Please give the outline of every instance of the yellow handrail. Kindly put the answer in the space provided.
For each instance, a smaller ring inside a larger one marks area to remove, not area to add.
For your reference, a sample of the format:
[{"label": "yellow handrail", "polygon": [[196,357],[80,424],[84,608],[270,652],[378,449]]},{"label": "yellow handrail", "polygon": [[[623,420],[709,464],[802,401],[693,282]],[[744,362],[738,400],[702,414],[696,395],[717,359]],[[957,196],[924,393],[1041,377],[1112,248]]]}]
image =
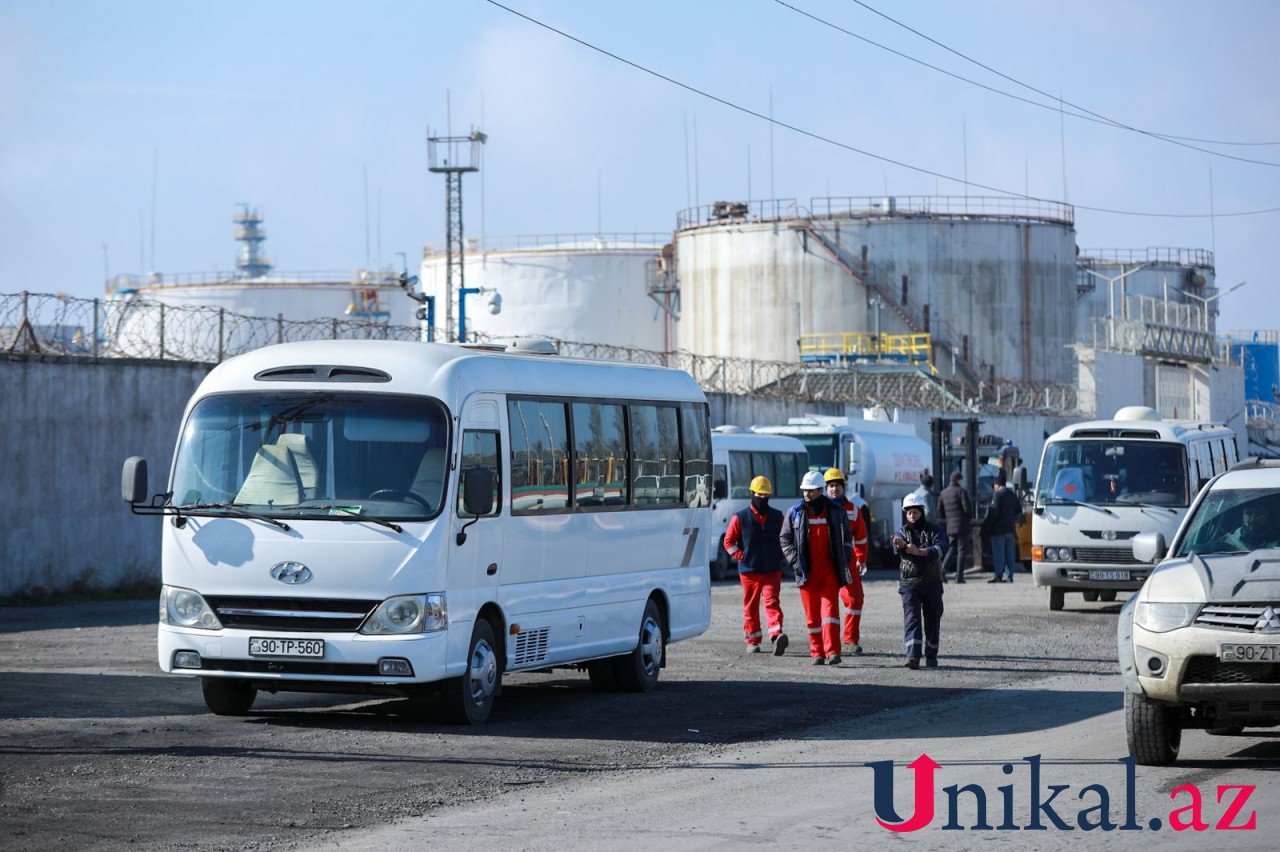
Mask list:
[{"label": "yellow handrail", "polygon": [[930,373],[936,375],[937,371],[931,361],[932,349],[932,337],[930,333],[886,334],[879,335],[863,332],[845,332],[841,333],[817,333],[800,335],[800,353],[802,358],[829,360],[871,360],[882,358],[898,361],[922,362],[928,366]]}]

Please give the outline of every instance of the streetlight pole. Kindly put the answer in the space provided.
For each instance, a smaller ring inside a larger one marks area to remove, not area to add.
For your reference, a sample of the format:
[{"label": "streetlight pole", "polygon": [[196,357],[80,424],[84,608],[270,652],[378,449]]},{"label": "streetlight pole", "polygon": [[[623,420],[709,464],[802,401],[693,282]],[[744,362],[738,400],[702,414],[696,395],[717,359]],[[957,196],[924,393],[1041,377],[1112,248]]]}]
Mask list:
[{"label": "streetlight pole", "polygon": [[1203,307],[1203,315],[1202,320],[1203,330],[1207,332],[1209,329],[1209,304],[1234,291],[1244,286],[1248,281],[1243,281],[1228,289],[1214,294],[1208,297],[1203,297],[1183,289],[1179,288],[1183,295],[1197,300],[1201,302]]},{"label": "streetlight pole", "polygon": [[1080,267],[1089,274],[1106,281],[1109,287],[1108,347],[1115,348],[1115,328],[1116,318],[1114,285],[1151,264],[1150,260],[1126,270],[1125,265],[1121,264],[1121,274],[1113,277],[1106,276],[1085,266]]}]

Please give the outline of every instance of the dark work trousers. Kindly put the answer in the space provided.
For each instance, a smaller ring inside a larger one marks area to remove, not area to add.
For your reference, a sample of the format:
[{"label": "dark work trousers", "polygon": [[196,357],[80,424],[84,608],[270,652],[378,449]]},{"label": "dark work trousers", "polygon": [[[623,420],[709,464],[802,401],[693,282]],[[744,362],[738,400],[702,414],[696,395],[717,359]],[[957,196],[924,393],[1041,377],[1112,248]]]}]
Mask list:
[{"label": "dark work trousers", "polygon": [[970,548],[971,533],[958,533],[953,536],[949,534],[948,537],[950,545],[944,557],[942,568],[944,579],[950,571],[955,571],[957,582],[965,583],[964,572],[972,563]]},{"label": "dark work trousers", "polygon": [[927,659],[937,659],[940,636],[940,622],[943,612],[943,585],[939,582],[921,584],[917,586],[900,586],[899,591],[902,599],[904,615],[904,641],[907,659],[917,659],[923,656]]}]

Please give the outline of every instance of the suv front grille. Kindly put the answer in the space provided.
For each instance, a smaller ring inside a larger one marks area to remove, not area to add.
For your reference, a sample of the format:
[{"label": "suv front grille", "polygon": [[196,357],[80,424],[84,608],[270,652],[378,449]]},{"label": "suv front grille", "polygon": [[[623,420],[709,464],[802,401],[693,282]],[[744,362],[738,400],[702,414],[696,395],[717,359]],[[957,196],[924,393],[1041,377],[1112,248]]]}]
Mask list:
[{"label": "suv front grille", "polygon": [[236,597],[206,596],[206,600],[224,626],[229,628],[295,632],[355,632],[367,616],[379,605],[380,601],[345,599],[323,599],[276,597]]},{"label": "suv front grille", "polygon": [[1246,604],[1205,604],[1195,620],[1195,625],[1252,632],[1266,608],[1280,609],[1280,604],[1256,603]]},{"label": "suv front grille", "polygon": [[1265,663],[1225,663],[1212,656],[1194,656],[1189,658],[1182,683],[1232,684],[1243,683],[1280,684],[1280,665]]}]

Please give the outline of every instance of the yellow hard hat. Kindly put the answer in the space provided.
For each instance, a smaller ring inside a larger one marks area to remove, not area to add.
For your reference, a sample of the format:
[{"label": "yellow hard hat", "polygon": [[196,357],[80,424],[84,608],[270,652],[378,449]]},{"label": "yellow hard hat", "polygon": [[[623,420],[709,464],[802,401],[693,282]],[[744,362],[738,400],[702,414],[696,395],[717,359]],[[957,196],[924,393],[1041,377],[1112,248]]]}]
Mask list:
[{"label": "yellow hard hat", "polygon": [[835,482],[845,482],[846,478],[843,472],[837,468],[834,467],[827,470],[824,475],[824,481],[828,483]]},{"label": "yellow hard hat", "polygon": [[772,491],[771,481],[762,474],[753,478],[750,483],[749,490],[754,493],[761,494],[766,496],[771,495]]}]

